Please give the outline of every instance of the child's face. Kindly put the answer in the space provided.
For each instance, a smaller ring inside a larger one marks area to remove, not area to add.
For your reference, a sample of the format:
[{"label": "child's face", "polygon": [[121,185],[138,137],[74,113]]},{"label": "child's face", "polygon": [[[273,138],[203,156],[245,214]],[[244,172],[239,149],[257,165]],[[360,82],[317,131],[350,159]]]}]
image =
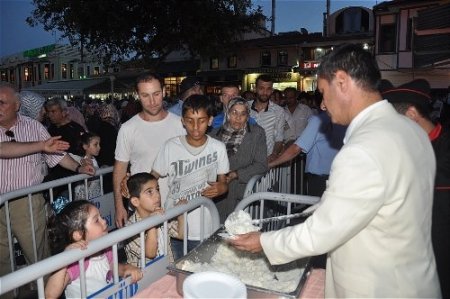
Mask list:
[{"label": "child's face", "polygon": [[90,139],[89,144],[85,145],[83,145],[83,147],[85,150],[86,155],[93,156],[98,156],[100,149],[101,149],[100,144],[100,137],[94,137]]},{"label": "child's face", "polygon": [[188,143],[193,146],[199,146],[203,145],[207,138],[205,134],[209,126],[211,125],[213,118],[212,116],[208,116],[206,109],[199,109],[196,113],[191,109],[186,112],[186,113],[182,118],[182,122],[185,127],[187,134],[186,138]]},{"label": "child's face", "polygon": [[85,240],[87,241],[91,241],[99,238],[102,236],[106,235],[108,232],[108,227],[106,221],[102,218],[98,209],[94,206],[90,205],[89,210],[89,215],[86,222],[85,227],[86,231]]},{"label": "child's face", "polygon": [[156,180],[150,180],[142,186],[139,198],[134,201],[133,203],[137,209],[147,214],[153,212],[161,207],[161,198],[159,190],[159,186]]}]

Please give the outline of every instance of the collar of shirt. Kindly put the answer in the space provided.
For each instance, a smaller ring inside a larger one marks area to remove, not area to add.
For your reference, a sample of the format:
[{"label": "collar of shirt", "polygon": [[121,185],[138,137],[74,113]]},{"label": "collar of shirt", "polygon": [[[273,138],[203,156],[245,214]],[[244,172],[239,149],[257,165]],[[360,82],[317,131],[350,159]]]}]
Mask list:
[{"label": "collar of shirt", "polygon": [[439,137],[441,133],[442,129],[442,127],[440,123],[438,123],[434,128],[434,129],[430,131],[428,135],[431,142],[432,141],[433,141]]},{"label": "collar of shirt", "polygon": [[[251,109],[257,112],[257,113],[261,113],[255,108],[256,101],[256,100],[252,102],[251,105]],[[268,104],[265,109],[264,112],[267,112],[269,108],[270,102],[271,104],[270,99],[268,103]]]}]

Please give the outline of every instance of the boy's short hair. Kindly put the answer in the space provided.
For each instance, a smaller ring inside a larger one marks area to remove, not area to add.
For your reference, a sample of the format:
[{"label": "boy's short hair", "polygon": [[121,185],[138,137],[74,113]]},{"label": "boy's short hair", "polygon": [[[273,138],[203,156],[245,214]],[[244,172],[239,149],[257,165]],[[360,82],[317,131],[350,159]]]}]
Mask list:
[{"label": "boy's short hair", "polygon": [[139,198],[142,187],[144,184],[152,180],[157,180],[156,177],[151,174],[146,172],[141,172],[143,173],[137,173],[131,176],[127,182],[128,192],[129,190],[130,197],[135,197]]},{"label": "boy's short hair", "polygon": [[209,117],[213,116],[214,112],[214,108],[209,98],[205,95],[191,95],[183,102],[182,111],[182,117],[186,116],[187,111],[192,110],[197,113],[199,110],[204,109]]}]

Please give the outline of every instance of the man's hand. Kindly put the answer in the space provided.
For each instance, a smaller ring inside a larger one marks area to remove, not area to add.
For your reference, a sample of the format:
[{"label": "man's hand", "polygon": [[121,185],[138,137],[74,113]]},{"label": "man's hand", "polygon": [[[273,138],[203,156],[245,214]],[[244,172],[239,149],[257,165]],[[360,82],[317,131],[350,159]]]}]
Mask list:
[{"label": "man's hand", "polygon": [[116,205],[115,212],[115,217],[116,227],[118,228],[122,228],[127,221],[128,219],[128,215],[126,210],[123,205]]},{"label": "man's hand", "polygon": [[61,140],[61,136],[56,136],[48,139],[44,142],[44,147],[43,151],[47,153],[61,153],[68,150],[70,146],[68,142]]},{"label": "man's hand", "polygon": [[226,181],[228,185],[232,180],[237,179],[238,179],[238,176],[237,171],[233,171],[229,172],[226,176]]},{"label": "man's hand", "polygon": [[127,173],[123,178],[120,183],[121,195],[124,197],[129,199],[131,197],[129,193],[128,187],[127,186],[127,182],[130,177],[130,173]]},{"label": "man's hand", "polygon": [[95,175],[95,168],[91,165],[93,164],[83,164],[85,165],[80,165],[80,167],[78,169],[78,173],[83,174],[87,174],[92,176]]},{"label": "man's hand", "polygon": [[261,232],[252,232],[245,234],[236,236],[235,238],[229,239],[229,241],[228,242],[236,248],[243,251],[247,251],[253,253],[257,253],[262,251],[262,247],[260,241]]}]

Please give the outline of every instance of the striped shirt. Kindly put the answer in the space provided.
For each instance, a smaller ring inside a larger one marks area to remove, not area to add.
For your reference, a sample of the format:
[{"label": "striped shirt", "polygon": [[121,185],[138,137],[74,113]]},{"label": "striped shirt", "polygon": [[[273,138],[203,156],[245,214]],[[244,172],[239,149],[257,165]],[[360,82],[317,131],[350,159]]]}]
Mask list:
[{"label": "striped shirt", "polygon": [[[3,159],[0,158],[0,194],[39,184],[43,181],[45,173],[46,167],[45,163],[52,168],[59,163],[63,158],[64,154],[54,154],[50,155],[42,153],[37,153],[17,158]],[[18,142],[23,142],[44,141],[51,137],[43,125],[37,121],[25,116],[17,114],[17,123],[8,130],[14,132],[14,139]],[[6,136],[7,129],[0,126],[0,142],[11,141],[11,137]]]},{"label": "striped shirt", "polygon": [[249,105],[251,105],[250,116],[255,119],[258,125],[262,127],[265,131],[266,135],[267,149],[267,154],[270,155],[272,154],[274,146],[276,142],[283,142],[285,126],[287,126],[287,122],[285,113],[282,107],[270,101],[265,111],[258,112],[255,108],[255,101],[249,101]]}]

